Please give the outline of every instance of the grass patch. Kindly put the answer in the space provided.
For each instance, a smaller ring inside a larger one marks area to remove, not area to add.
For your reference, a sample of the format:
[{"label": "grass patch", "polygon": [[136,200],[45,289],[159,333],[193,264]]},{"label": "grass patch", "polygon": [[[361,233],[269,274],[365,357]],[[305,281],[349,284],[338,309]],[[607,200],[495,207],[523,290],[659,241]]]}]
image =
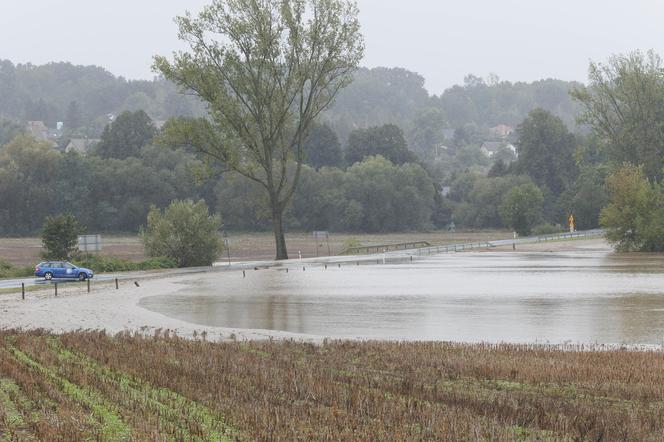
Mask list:
[{"label": "grass patch", "polygon": [[177,264],[173,259],[162,257],[152,258],[139,262],[134,262],[118,258],[98,255],[85,255],[75,260],[77,266],[91,269],[96,272],[110,272],[133,271],[176,268]]},{"label": "grass patch", "polygon": [[28,266],[18,267],[13,265],[7,261],[0,259],[0,279],[13,278],[29,277],[34,275],[34,267]]}]

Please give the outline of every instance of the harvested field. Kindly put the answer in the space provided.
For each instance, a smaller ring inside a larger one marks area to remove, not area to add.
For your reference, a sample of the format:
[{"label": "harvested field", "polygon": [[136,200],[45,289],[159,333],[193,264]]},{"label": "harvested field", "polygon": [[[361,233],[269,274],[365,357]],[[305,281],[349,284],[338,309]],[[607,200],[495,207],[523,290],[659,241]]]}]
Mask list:
[{"label": "harvested field", "polygon": [[[511,232],[487,230],[450,233],[446,231],[420,233],[414,232],[386,234],[363,234],[331,233],[329,242],[330,254],[335,255],[344,250],[346,241],[355,240],[364,245],[378,245],[392,243],[419,241],[427,241],[434,245],[485,241],[489,240],[511,238]],[[230,251],[232,260],[269,260],[274,258],[274,239],[270,231],[261,233],[246,233],[230,234]],[[0,238],[0,259],[4,259],[17,266],[27,266],[36,264],[40,260],[41,244],[39,238]],[[103,248],[102,255],[138,262],[146,258],[144,248],[138,236],[102,235]],[[328,256],[328,243],[317,244],[310,233],[291,233],[286,235],[287,246],[291,257],[298,257],[298,250],[304,257]],[[227,256],[225,251],[219,260],[225,260]]]},{"label": "harvested field", "polygon": [[477,345],[442,343],[328,342],[318,345],[282,341],[210,343],[166,336],[142,337],[126,333],[113,337],[100,332],[81,332],[55,335],[39,332],[0,331],[0,440],[13,440],[323,440],[662,440],[664,433],[664,353],[578,348],[563,350],[552,347],[509,345]]}]

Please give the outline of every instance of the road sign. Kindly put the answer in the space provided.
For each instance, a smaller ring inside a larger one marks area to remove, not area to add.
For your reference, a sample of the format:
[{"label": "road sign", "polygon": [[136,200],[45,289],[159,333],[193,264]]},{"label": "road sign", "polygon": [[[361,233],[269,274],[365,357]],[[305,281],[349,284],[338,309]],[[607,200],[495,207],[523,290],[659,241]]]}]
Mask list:
[{"label": "road sign", "polygon": [[84,252],[97,252],[101,251],[102,247],[102,242],[100,233],[95,235],[83,235],[78,237],[78,245],[79,251]]}]

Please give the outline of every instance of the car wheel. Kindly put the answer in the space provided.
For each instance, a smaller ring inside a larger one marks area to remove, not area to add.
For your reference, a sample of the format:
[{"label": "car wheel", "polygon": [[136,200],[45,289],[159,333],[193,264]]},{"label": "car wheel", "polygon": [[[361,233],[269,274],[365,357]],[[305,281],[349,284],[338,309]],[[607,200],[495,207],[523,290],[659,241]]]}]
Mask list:
[{"label": "car wheel", "polygon": [[51,280],[53,278],[53,274],[50,272],[46,272],[44,275],[45,280]]},{"label": "car wheel", "polygon": [[78,277],[79,281],[85,281],[87,277],[87,276],[84,272],[80,272],[82,273],[79,273]]}]

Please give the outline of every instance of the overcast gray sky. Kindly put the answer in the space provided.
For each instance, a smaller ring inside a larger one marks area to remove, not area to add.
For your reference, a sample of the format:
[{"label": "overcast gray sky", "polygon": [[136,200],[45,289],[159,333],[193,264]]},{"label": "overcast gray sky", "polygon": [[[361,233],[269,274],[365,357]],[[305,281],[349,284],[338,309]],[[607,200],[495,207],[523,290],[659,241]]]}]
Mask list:
[{"label": "overcast gray sky", "polygon": [[[461,83],[467,73],[484,76],[494,72],[502,79],[513,81],[552,78],[585,81],[589,60],[602,61],[614,53],[651,48],[664,55],[664,2],[655,0],[565,0],[549,1],[525,0],[358,0],[367,49],[363,66],[399,66],[423,74],[430,92],[439,93],[451,85]],[[179,47],[173,17],[187,10],[197,12],[208,0],[0,0],[0,59],[40,64],[52,61],[70,61],[76,64],[95,64],[128,78],[151,78],[151,57],[155,54],[167,54]]]}]

